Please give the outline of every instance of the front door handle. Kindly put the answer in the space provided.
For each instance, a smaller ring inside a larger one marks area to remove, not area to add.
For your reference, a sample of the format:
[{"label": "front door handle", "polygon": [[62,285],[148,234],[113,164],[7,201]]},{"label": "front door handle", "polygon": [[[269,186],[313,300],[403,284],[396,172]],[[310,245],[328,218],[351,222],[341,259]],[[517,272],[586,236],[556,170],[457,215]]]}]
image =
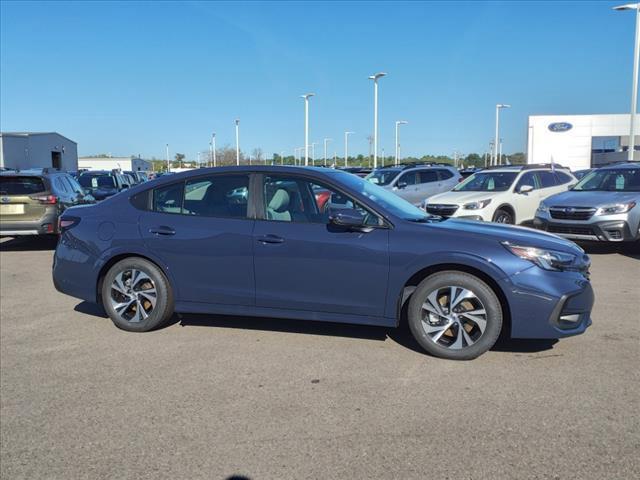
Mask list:
[{"label": "front door handle", "polygon": [[284,239],[281,237],[271,234],[267,235],[261,236],[257,238],[257,241],[264,244],[279,244],[284,243]]},{"label": "front door handle", "polygon": [[176,234],[175,230],[170,227],[166,226],[160,226],[158,227],[154,227],[149,229],[149,232],[155,235],[159,235],[168,236]]}]

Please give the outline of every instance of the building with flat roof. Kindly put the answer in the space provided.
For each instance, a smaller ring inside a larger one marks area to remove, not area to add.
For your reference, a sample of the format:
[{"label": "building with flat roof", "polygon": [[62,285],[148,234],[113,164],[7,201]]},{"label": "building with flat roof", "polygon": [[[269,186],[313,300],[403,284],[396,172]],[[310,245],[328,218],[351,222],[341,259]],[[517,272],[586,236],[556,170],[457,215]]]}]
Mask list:
[{"label": "building with flat roof", "polygon": [[[528,163],[548,163],[552,160],[575,171],[599,166],[613,162],[626,160],[628,153],[630,122],[630,114],[601,114],[596,115],[529,115],[528,126],[528,140],[527,159]],[[634,126],[635,147],[634,152],[634,160],[640,160],[640,126],[638,121]]]},{"label": "building with flat roof", "polygon": [[61,170],[72,171],[77,170],[78,159],[77,150],[77,143],[56,132],[1,132],[0,137],[0,167],[16,169],[43,168],[56,168]]},{"label": "building with flat roof", "polygon": [[148,172],[152,170],[152,162],[133,156],[129,156],[125,157],[81,157],[78,161],[78,166],[80,169],[97,170],[111,170],[118,169],[124,171],[137,171]]}]

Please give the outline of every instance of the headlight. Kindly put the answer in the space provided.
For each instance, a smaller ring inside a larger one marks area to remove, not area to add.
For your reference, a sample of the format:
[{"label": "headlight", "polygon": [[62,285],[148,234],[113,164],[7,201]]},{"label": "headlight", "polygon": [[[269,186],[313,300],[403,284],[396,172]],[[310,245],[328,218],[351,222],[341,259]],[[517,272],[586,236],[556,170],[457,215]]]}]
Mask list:
[{"label": "headlight", "polygon": [[484,208],[491,203],[491,199],[487,199],[481,201],[471,202],[463,205],[463,209],[474,210],[476,210]]},{"label": "headlight", "polygon": [[545,270],[556,271],[564,270],[573,265],[577,257],[574,254],[552,250],[542,249],[534,247],[514,245],[507,242],[502,242],[502,245],[515,255],[523,259],[531,262]]},{"label": "headlight", "polygon": [[546,205],[542,203],[541,203],[538,208],[537,211],[541,213],[545,213],[548,214],[549,212],[549,207]]},{"label": "headlight", "polygon": [[625,204],[616,204],[598,208],[595,215],[603,215],[614,214],[625,213],[635,207],[636,202],[630,202]]}]

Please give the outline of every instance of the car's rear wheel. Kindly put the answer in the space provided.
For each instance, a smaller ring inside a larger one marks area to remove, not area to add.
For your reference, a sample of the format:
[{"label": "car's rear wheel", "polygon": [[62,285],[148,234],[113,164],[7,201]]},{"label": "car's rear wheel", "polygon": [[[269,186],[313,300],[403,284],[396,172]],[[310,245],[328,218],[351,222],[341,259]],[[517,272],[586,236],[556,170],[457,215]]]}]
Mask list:
[{"label": "car's rear wheel", "polygon": [[493,218],[493,222],[497,223],[510,224],[514,224],[515,220],[513,214],[509,210],[503,209],[498,209],[495,213]]},{"label": "car's rear wheel", "polygon": [[165,276],[159,268],[150,261],[137,257],[129,257],[114,264],[105,275],[102,286],[102,303],[107,313],[117,327],[129,331],[140,332],[152,330],[161,326],[173,315],[173,297],[170,286]]},{"label": "car's rear wheel", "polygon": [[442,271],[429,276],[418,285],[411,297],[408,309],[408,322],[413,335],[417,342],[430,354],[447,359],[466,360],[475,358],[489,350],[495,343],[499,336],[502,328],[502,310],[501,305],[495,293],[484,281],[473,275],[458,271]]}]

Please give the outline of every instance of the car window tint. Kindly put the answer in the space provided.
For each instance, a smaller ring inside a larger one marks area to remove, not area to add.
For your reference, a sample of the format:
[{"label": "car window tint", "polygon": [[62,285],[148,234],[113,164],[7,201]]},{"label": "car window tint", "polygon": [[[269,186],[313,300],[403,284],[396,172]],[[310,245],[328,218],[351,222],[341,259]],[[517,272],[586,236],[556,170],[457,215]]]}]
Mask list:
[{"label": "car window tint", "polygon": [[67,175],[63,175],[62,178],[63,183],[65,184],[66,188],[69,193],[77,193],[73,185],[70,180],[70,177]]},{"label": "car window tint", "polygon": [[67,185],[63,182],[63,180],[60,176],[56,176],[54,180],[54,186],[58,193],[69,193]]},{"label": "car window tint", "polygon": [[376,215],[368,211],[352,198],[325,185],[298,177],[285,177],[273,176],[264,178],[264,195],[265,205],[264,218],[268,220],[302,223],[315,223],[328,224],[331,211],[338,209],[357,209],[364,215],[366,225],[378,226],[383,222]]},{"label": "car window tint", "polygon": [[184,194],[183,213],[193,215],[226,218],[247,218],[249,175],[218,175],[209,177],[189,180],[185,183]]},{"label": "car window tint", "polygon": [[536,172],[527,172],[522,175],[516,186],[516,192],[524,185],[529,185],[535,189],[539,188],[538,180],[537,177]]},{"label": "car window tint", "polygon": [[417,183],[417,172],[407,172],[400,177],[398,181],[399,183],[402,182],[407,184],[408,185],[413,185]]},{"label": "car window tint", "polygon": [[439,169],[438,172],[440,179],[443,180],[449,179],[453,177],[453,173],[451,171],[444,169]]},{"label": "car window tint", "polygon": [[154,189],[153,200],[153,207],[154,211],[162,213],[172,213],[177,214],[182,213],[182,205],[184,184],[181,182]]},{"label": "car window tint", "polygon": [[436,171],[434,170],[424,170],[420,172],[419,173],[419,183],[429,183],[438,181],[438,177]]},{"label": "car window tint", "polygon": [[73,189],[75,192],[83,194],[84,190],[74,178],[70,176],[65,177],[71,185]]},{"label": "car window tint", "polygon": [[573,180],[570,175],[567,174],[563,172],[560,172],[556,171],[555,173],[556,179],[558,184],[564,184],[569,183]]},{"label": "car window tint", "polygon": [[548,188],[553,187],[557,185],[556,177],[555,176],[552,172],[548,171],[539,171],[538,174],[541,184],[541,188]]},{"label": "car window tint", "polygon": [[0,176],[0,194],[5,195],[29,195],[42,192],[46,190],[43,180],[39,177],[17,176]]}]

